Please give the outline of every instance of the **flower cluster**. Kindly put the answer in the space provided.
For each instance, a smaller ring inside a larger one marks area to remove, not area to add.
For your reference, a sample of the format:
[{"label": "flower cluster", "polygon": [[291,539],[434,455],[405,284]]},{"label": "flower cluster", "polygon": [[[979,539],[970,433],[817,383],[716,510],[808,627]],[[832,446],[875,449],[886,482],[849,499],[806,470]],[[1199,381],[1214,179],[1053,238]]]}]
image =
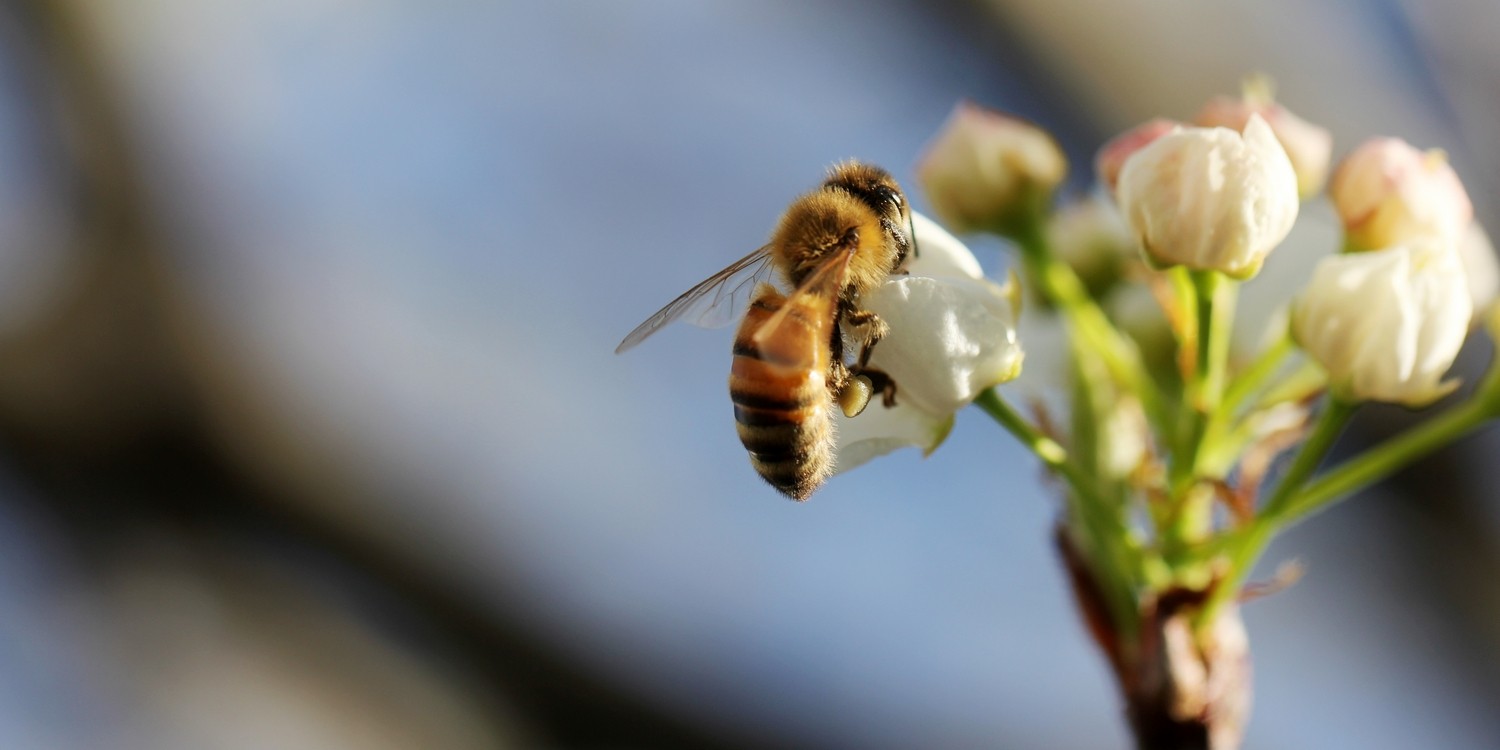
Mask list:
[{"label": "flower cluster", "polygon": [[[1384,401],[1422,407],[1451,391],[1458,383],[1441,381],[1462,346],[1474,309],[1469,278],[1460,249],[1471,236],[1472,206],[1466,192],[1441,151],[1421,152],[1397,138],[1376,138],[1357,147],[1338,168],[1328,190],[1346,231],[1345,254],[1322,259],[1294,307],[1291,332],[1300,346],[1327,371],[1332,386],[1346,399]],[[1494,263],[1492,252],[1476,257],[1470,264]]]},{"label": "flower cluster", "polygon": [[[1344,251],[1323,257],[1305,276],[1303,291],[1290,298],[1290,336],[1303,353],[1322,368],[1327,386],[1342,399],[1424,406],[1452,390],[1457,381],[1443,379],[1461,346],[1476,308],[1489,303],[1500,278],[1487,237],[1474,219],[1467,193],[1441,151],[1420,151],[1395,138],[1373,138],[1353,150],[1328,179],[1333,138],[1272,99],[1263,80],[1253,80],[1242,96],[1210,98],[1190,124],[1160,117],[1126,131],[1101,148],[1094,164],[1101,192],[1050,209],[1069,168],[1052,136],[1029,122],[966,102],[959,104],[918,165],[918,175],[937,215],[957,231],[998,233],[1023,243],[1038,237],[1055,259],[1062,260],[1107,311],[1133,307],[1185,341],[1175,356],[1209,354],[1208,330],[1197,331],[1184,274],[1251,280],[1291,231],[1303,201],[1319,199],[1324,185],[1345,229]],[[878,349],[874,365],[896,372],[910,399],[864,418],[840,420],[838,468],[843,471],[905,444],[931,452],[948,432],[955,409],[1019,371],[1020,351],[1010,299],[1019,295],[984,280],[969,250],[935,223],[918,215],[915,234],[924,254],[867,301],[871,311],[901,323]],[[1128,320],[1119,321],[1131,335],[1125,344],[1148,353],[1162,348]],[[1182,362],[1176,377],[1192,379],[1191,363]],[[1293,262],[1311,266],[1314,254],[1305,252]],[[1140,437],[1117,436],[1116,442],[1140,444]],[[1038,297],[1057,303],[1044,287]],[[1138,283],[1111,290],[1122,279]],[[1055,383],[1055,371],[1040,378]]]},{"label": "flower cluster", "polygon": [[[1500,416],[1500,367],[1494,366],[1470,394],[1417,428],[1318,473],[1352,411],[1369,401],[1426,409],[1455,391],[1459,380],[1447,375],[1476,319],[1500,337],[1500,266],[1461,181],[1442,150],[1419,150],[1396,138],[1374,138],[1355,147],[1332,171],[1333,136],[1275,101],[1266,81],[1254,78],[1239,97],[1210,98],[1191,122],[1157,118],[1128,129],[1098,149],[1092,191],[1059,201],[1069,162],[1051,135],[1025,120],[962,102],[928,147],[916,170],[934,213],[955,232],[996,234],[1015,250],[1008,282],[990,282],[964,244],[933,220],[912,212],[909,238],[892,237],[908,208],[891,185],[867,193],[887,196],[886,238],[911,240],[904,265],[873,288],[859,286],[858,310],[835,316],[845,351],[860,351],[860,361],[829,364],[843,416],[817,423],[816,436],[835,445],[832,471],[846,471],[901,447],[936,450],[964,406],[977,405],[1043,463],[1064,495],[1055,539],[1084,618],[1118,678],[1141,746],[1156,746],[1154,730],[1193,746],[1235,747],[1249,707],[1249,651],[1238,608],[1250,570],[1275,533]],[[805,469],[814,450],[785,440],[803,423],[746,396],[735,404],[743,438],[764,473]],[[706,298],[709,312],[744,289],[768,256],[753,254],[656,314],[621,343],[625,349]],[[1260,312],[1256,327],[1270,331],[1253,349],[1233,345],[1241,289],[1266,271],[1280,310]],[[825,372],[777,369],[770,358],[746,343],[735,361],[752,362],[762,379],[823,389]],[[1318,248],[1287,240],[1309,211],[1337,214],[1338,234]],[[1020,377],[1032,414],[1014,407],[998,387]],[[798,416],[833,408],[794,389]],[[827,442],[817,443],[816,480],[827,477]],[[765,316],[782,301],[766,287],[757,315]],[[1022,340],[1030,347],[1023,375]]]},{"label": "flower cluster", "polygon": [[[1453,392],[1459,381],[1447,375],[1476,318],[1492,319],[1500,271],[1462,183],[1441,150],[1421,151],[1396,138],[1374,138],[1355,147],[1332,171],[1332,135],[1275,102],[1265,81],[1253,80],[1241,96],[1210,98],[1190,123],[1158,118],[1129,129],[1101,147],[1094,162],[1095,189],[1071,200],[1056,200],[1069,166],[1053,138],[1033,124],[968,103],[958,105],[916,169],[934,213],[956,231],[999,234],[1014,246],[1019,272],[1005,288],[986,281],[963,244],[927,219],[917,217],[918,259],[864,302],[892,325],[872,364],[892,374],[907,396],[899,406],[839,424],[841,470],[904,444],[932,451],[946,434],[954,411],[972,400],[1026,446],[1061,480],[1067,502],[1059,524],[1059,542],[1091,631],[1115,666],[1134,716],[1140,702],[1202,700],[1209,732],[1236,743],[1246,704],[1228,705],[1248,689],[1247,652],[1235,605],[1248,570],[1276,531],[1500,415],[1500,367],[1468,399],[1420,429],[1318,475],[1316,471],[1355,406],[1368,400],[1424,408]],[[1239,289],[1270,264],[1297,285],[1283,290],[1271,334],[1253,351],[1231,347]],[[1017,334],[1018,276],[1027,282],[1028,326],[1052,325],[1051,334],[1023,338],[1032,349],[1026,380],[1049,391],[1032,417],[1011,406],[994,386],[1015,377],[1021,362]],[[1303,212],[1313,204],[1337,214],[1342,240],[1325,247],[1282,246]],[[1048,357],[1048,338],[1067,342],[1061,356]],[[1175,671],[1174,658],[1192,666],[1192,681]],[[1278,475],[1276,457],[1290,450],[1296,455]],[[1163,642],[1182,653],[1152,656]]]}]

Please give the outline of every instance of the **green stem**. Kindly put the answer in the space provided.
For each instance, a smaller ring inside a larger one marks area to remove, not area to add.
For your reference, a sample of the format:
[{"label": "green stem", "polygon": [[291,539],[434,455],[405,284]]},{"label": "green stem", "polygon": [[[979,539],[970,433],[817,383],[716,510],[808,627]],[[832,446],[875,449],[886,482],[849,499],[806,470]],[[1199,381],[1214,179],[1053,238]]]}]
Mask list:
[{"label": "green stem", "polygon": [[[1178,423],[1170,433],[1171,461],[1169,468],[1169,485],[1174,495],[1184,490],[1183,483],[1188,474],[1186,462],[1181,458],[1191,453],[1198,438],[1191,401],[1197,387],[1197,377],[1201,370],[1202,353],[1208,351],[1203,345],[1201,305],[1197,286],[1193,281],[1190,270],[1183,265],[1167,269],[1167,276],[1171,281],[1180,314],[1185,322],[1179,340],[1179,351],[1189,348],[1194,352],[1194,367],[1191,372],[1183,371],[1183,386],[1180,395],[1185,408],[1178,409]],[[1186,368],[1179,360],[1179,367]]]},{"label": "green stem", "polygon": [[1230,555],[1231,563],[1227,577],[1215,589],[1198,618],[1199,628],[1211,623],[1218,607],[1236,594],[1254,562],[1276,532],[1392,474],[1483,426],[1486,422],[1500,416],[1500,365],[1494,363],[1470,400],[1330,470],[1311,483],[1307,481],[1356,406],[1332,397],[1319,421],[1270,500],[1246,530],[1225,535],[1228,542],[1221,547]]},{"label": "green stem", "polygon": [[1177,271],[1173,273],[1188,276],[1191,285],[1181,285],[1184,292],[1191,292],[1192,308],[1195,312],[1195,366],[1183,392],[1182,424],[1170,468],[1170,486],[1173,505],[1173,522],[1164,531],[1164,549],[1174,557],[1186,546],[1200,541],[1211,533],[1214,493],[1199,481],[1212,417],[1217,411],[1223,395],[1236,291],[1232,281],[1220,273],[1212,271]]},{"label": "green stem", "polygon": [[1312,432],[1279,482],[1270,499],[1256,518],[1240,543],[1229,552],[1230,565],[1224,579],[1215,587],[1198,617],[1198,626],[1205,627],[1212,623],[1218,609],[1237,595],[1245,578],[1279,526],[1277,519],[1320,464],[1358,405],[1331,397],[1327,401]]},{"label": "green stem", "polygon": [[1199,388],[1197,408],[1205,414],[1211,414],[1217,409],[1224,395],[1228,355],[1230,346],[1237,291],[1235,283],[1220,273],[1213,271],[1193,271],[1192,278],[1197,291],[1199,343],[1197,376]]},{"label": "green stem", "polygon": [[1148,416],[1155,425],[1164,426],[1169,418],[1159,390],[1147,371],[1133,342],[1113,326],[1071,267],[1060,261],[1051,253],[1040,221],[1031,221],[1023,224],[1008,236],[1017,243],[1032,278],[1036,280],[1044,297],[1059,308],[1076,334],[1103,360],[1111,375],[1139,398]]},{"label": "green stem", "polygon": [[1327,388],[1327,377],[1321,367],[1312,361],[1304,361],[1301,366],[1293,370],[1257,399],[1253,403],[1252,409],[1262,409],[1289,402],[1300,402],[1311,398]]},{"label": "green stem", "polygon": [[1186,424],[1182,454],[1173,467],[1178,480],[1190,481],[1196,478],[1199,457],[1211,418],[1218,410],[1224,396],[1227,364],[1236,297],[1234,283],[1219,273],[1211,271],[1191,271],[1196,313],[1196,366],[1184,393]]},{"label": "green stem", "polygon": [[1495,411],[1480,399],[1474,399],[1411,430],[1401,434],[1327,472],[1287,500],[1271,520],[1279,525],[1284,526],[1323,509],[1354,492],[1386,477],[1473,431],[1495,416]]},{"label": "green stem", "polygon": [[1088,348],[1079,337],[1069,337],[1070,361],[1069,449],[1071,461],[1081,470],[1098,480],[1101,500],[1106,490],[1102,485],[1105,474],[1101,469],[1101,454],[1108,449],[1100,443],[1108,437],[1101,401],[1107,398],[1117,398],[1118,386],[1113,383],[1106,368],[1097,359],[1089,356]]},{"label": "green stem", "polygon": [[1099,555],[1094,573],[1105,589],[1114,620],[1126,632],[1133,632],[1137,613],[1133,594],[1140,576],[1139,562],[1128,547],[1126,528],[1099,495],[1092,483],[1070,459],[1065,448],[1039,430],[1007,403],[994,387],[978,395],[974,402],[1069,484],[1071,516],[1079,522],[1091,555]]},{"label": "green stem", "polygon": [[1304,443],[1286,473],[1282,476],[1268,502],[1258,516],[1274,519],[1287,505],[1295,494],[1305,485],[1331,448],[1358,406],[1355,402],[1345,401],[1335,396],[1329,396],[1310,435]]},{"label": "green stem", "polygon": [[1280,370],[1286,358],[1291,354],[1295,347],[1289,333],[1284,332],[1274,343],[1263,351],[1252,364],[1229,384],[1218,413],[1227,419],[1231,419],[1248,400],[1263,388],[1267,380]]},{"label": "green stem", "polygon": [[1280,370],[1295,346],[1289,335],[1285,333],[1268,347],[1242,372],[1230,382],[1218,409],[1210,415],[1196,464],[1201,475],[1222,478],[1244,450],[1245,445],[1254,436],[1248,420],[1239,420],[1241,411],[1248,401],[1265,387],[1267,381]]},{"label": "green stem", "polygon": [[1007,403],[994,387],[982,392],[973,402],[983,410],[1049,467],[1061,474],[1071,483],[1084,481],[1081,476],[1069,476],[1077,472],[1069,463],[1067,450],[1056,441],[1044,434]]}]

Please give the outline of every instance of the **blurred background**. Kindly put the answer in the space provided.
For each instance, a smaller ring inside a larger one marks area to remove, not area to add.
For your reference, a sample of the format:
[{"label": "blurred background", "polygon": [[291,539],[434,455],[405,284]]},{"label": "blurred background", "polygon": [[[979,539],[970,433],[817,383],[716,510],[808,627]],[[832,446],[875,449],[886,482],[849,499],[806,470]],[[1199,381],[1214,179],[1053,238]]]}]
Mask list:
[{"label": "blurred background", "polygon": [[[978,414],[962,413],[950,442],[926,461],[907,451],[837,478],[806,506],[780,499],[747,468],[724,393],[729,332],[676,327],[619,359],[611,349],[640,318],[761,242],[784,204],[843,157],[880,162],[910,185],[915,157],[961,97],[1018,113],[1053,130],[1073,158],[1080,190],[1094,148],[1112,133],[1157,114],[1183,118],[1254,70],[1276,77],[1282,102],[1335,134],[1337,156],[1374,133],[1447,149],[1486,223],[1497,221],[1500,7],[1482,0],[1197,3],[1193,0],[893,0],[614,3],[339,0],[7,0],[0,9],[0,745],[9,748],[965,747],[1094,748],[1128,744],[1112,679],[1078,624],[1047,534],[1056,510],[1034,465]],[[1248,747],[1500,747],[1500,505],[1492,430],[1301,526],[1273,549],[1270,563],[1296,555],[1308,568],[1301,584],[1247,607],[1258,688]],[[1345,441],[1358,446],[1413,417],[1375,410]],[[988,270],[1005,266],[998,243],[974,243]],[[1475,340],[1461,366],[1482,371],[1489,346]]]}]

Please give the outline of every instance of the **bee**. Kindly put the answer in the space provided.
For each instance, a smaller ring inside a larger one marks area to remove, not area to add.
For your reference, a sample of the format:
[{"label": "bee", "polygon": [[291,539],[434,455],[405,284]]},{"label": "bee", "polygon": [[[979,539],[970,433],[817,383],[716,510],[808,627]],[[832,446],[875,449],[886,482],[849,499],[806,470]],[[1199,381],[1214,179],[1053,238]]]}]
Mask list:
[{"label": "bee", "polygon": [[[728,323],[749,295],[750,301],[734,340],[729,386],[739,436],[756,471],[771,485],[793,500],[804,501],[827,479],[834,465],[834,405],[850,417],[859,414],[877,391],[887,407],[895,404],[896,385],[885,373],[867,366],[874,346],[889,332],[886,322],[860,306],[860,298],[898,271],[914,247],[910,209],[898,184],[885,169],[851,160],[834,166],[820,187],[795,199],[782,215],[768,243],[688,290],[638,326],[617,346],[616,353],[628,350],[676,319],[711,328]],[[845,360],[845,335],[860,350],[852,363]],[[788,295],[767,282],[778,273]]]}]

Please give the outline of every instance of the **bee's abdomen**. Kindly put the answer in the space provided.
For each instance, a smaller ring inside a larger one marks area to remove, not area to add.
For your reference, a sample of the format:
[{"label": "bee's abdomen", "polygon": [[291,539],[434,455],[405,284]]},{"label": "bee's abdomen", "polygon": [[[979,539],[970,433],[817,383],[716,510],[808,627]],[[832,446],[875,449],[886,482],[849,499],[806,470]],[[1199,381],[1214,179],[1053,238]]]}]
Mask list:
[{"label": "bee's abdomen", "polygon": [[833,423],[826,374],[828,362],[826,328],[818,323],[825,312],[803,304],[788,313],[794,318],[785,322],[762,348],[753,339],[760,326],[785,302],[781,295],[768,287],[758,295],[737,334],[729,383],[738,433],[756,471],[769,483],[794,500],[804,500],[824,482],[833,467]]}]

